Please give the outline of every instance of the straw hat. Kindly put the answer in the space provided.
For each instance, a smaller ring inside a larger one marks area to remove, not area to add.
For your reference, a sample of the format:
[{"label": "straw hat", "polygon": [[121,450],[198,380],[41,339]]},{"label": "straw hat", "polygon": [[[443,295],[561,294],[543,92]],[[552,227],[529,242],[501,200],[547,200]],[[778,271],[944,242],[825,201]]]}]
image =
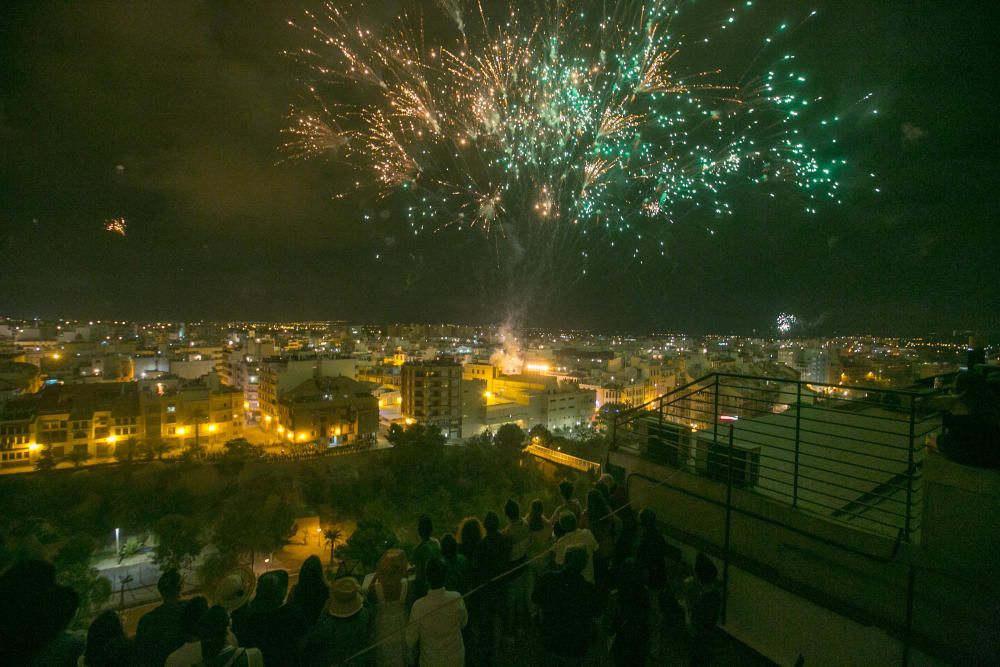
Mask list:
[{"label": "straw hat", "polygon": [[240,567],[224,577],[216,586],[212,598],[214,603],[224,607],[228,612],[237,609],[245,604],[253,594],[255,582],[255,576],[249,568]]},{"label": "straw hat", "polygon": [[331,615],[337,618],[348,618],[360,611],[363,605],[363,601],[359,585],[352,577],[344,577],[335,581],[332,586],[328,610]]}]

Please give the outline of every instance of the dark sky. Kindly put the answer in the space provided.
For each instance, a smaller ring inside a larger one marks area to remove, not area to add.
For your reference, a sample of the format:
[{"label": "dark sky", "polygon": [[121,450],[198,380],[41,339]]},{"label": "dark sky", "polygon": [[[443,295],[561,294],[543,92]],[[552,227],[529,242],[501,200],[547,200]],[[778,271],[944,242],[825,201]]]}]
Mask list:
[{"label": "dark sky", "polygon": [[[363,196],[340,203],[330,198],[338,188],[329,163],[276,164],[285,111],[301,92],[299,67],[279,53],[303,41],[285,22],[318,3],[283,0],[68,2],[64,0],[9,0],[0,7],[0,315],[210,319],[338,318],[371,321],[402,320],[499,321],[504,313],[493,297],[493,259],[479,245],[448,234],[411,241],[363,223],[360,214],[377,206]],[[700,222],[683,220],[669,229],[667,261],[636,267],[610,256],[603,271],[554,283],[545,302],[526,305],[530,324],[745,332],[766,329],[779,311],[794,312],[816,332],[917,333],[961,328],[1000,329],[1000,232],[996,223],[998,131],[994,2],[870,0],[815,0],[819,15],[796,34],[798,59],[827,95],[845,104],[872,90],[879,116],[853,125],[843,145],[859,172],[877,171],[881,196],[860,185],[842,207],[805,218],[793,202],[770,206],[753,199],[709,236]],[[803,15],[803,2],[759,0],[767,21]],[[119,215],[130,221],[126,238],[102,231],[103,220]]]}]

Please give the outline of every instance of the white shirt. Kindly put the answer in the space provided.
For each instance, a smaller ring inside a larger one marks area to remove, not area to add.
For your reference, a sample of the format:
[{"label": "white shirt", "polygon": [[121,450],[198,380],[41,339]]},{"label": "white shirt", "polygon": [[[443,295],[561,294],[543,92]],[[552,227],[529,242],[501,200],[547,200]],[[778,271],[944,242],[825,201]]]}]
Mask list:
[{"label": "white shirt", "polygon": [[407,643],[412,649],[419,641],[420,647],[420,664],[445,667],[464,667],[465,649],[461,632],[468,620],[468,614],[461,595],[456,592],[439,588],[430,590],[427,595],[415,601],[410,613],[410,619],[406,632]]},{"label": "white shirt", "polygon": [[[184,644],[167,657],[164,667],[190,667],[201,664],[202,660],[201,642],[198,639]],[[237,639],[230,630],[227,634],[227,643],[234,647],[238,647]]]},{"label": "white shirt", "polygon": [[582,572],[584,579],[590,583],[594,583],[593,553],[598,550],[598,544],[592,533],[586,529],[578,529],[570,533],[565,534],[553,547],[555,563],[560,566],[564,564],[566,552],[569,548],[582,547],[587,551],[587,563]]}]

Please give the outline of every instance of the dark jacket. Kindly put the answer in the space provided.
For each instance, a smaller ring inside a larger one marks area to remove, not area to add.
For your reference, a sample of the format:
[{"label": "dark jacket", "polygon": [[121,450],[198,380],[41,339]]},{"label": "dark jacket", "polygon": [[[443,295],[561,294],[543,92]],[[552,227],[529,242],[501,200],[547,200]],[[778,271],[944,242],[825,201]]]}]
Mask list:
[{"label": "dark jacket", "polygon": [[186,637],[180,623],[180,616],[185,604],[185,601],[178,600],[171,602],[165,602],[140,618],[135,635],[136,648],[142,664],[154,667],[162,666],[170,654],[185,643]]},{"label": "dark jacket", "polygon": [[581,658],[586,654],[593,632],[593,620],[599,613],[599,600],[595,585],[585,580],[581,574],[563,570],[544,574],[537,583],[533,593],[533,600],[541,609],[541,642],[546,651],[568,658]]}]

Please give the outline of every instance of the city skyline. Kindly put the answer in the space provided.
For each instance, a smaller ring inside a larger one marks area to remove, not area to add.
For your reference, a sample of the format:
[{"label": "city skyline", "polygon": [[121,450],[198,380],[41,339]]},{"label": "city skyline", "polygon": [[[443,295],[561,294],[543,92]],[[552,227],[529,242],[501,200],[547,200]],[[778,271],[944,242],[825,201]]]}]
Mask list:
[{"label": "city skyline", "polygon": [[[316,319],[501,322],[507,315],[492,257],[474,240],[452,232],[409,240],[372,197],[333,201],[329,163],[277,164],[287,107],[300,92],[300,69],[280,52],[301,45],[285,21],[302,17],[301,2],[231,7],[181,3],[173,7],[106,4],[101,9],[37,2],[8,9],[0,21],[0,168],[0,246],[8,269],[0,287],[0,309],[12,315],[56,317],[62,314],[139,319]],[[999,329],[1000,274],[991,256],[998,237],[987,206],[998,177],[989,165],[997,143],[996,128],[977,111],[996,102],[996,90],[978,78],[989,57],[987,26],[974,13],[927,7],[902,10],[856,2],[847,7],[819,1],[818,14],[796,34],[798,59],[824,92],[844,104],[872,92],[877,117],[851,128],[844,150],[860,171],[877,173],[881,194],[848,186],[845,205],[805,217],[794,199],[761,207],[756,199],[709,234],[697,214],[677,222],[667,231],[668,257],[638,266],[609,254],[603,272],[564,276],[525,299],[525,324],[624,331],[766,332],[780,312],[793,312],[819,336],[838,331],[896,334]],[[760,24],[803,13],[792,3],[773,3],[761,9]],[[933,52],[924,46],[943,37],[963,47]],[[371,19],[390,18],[398,2]]]}]

